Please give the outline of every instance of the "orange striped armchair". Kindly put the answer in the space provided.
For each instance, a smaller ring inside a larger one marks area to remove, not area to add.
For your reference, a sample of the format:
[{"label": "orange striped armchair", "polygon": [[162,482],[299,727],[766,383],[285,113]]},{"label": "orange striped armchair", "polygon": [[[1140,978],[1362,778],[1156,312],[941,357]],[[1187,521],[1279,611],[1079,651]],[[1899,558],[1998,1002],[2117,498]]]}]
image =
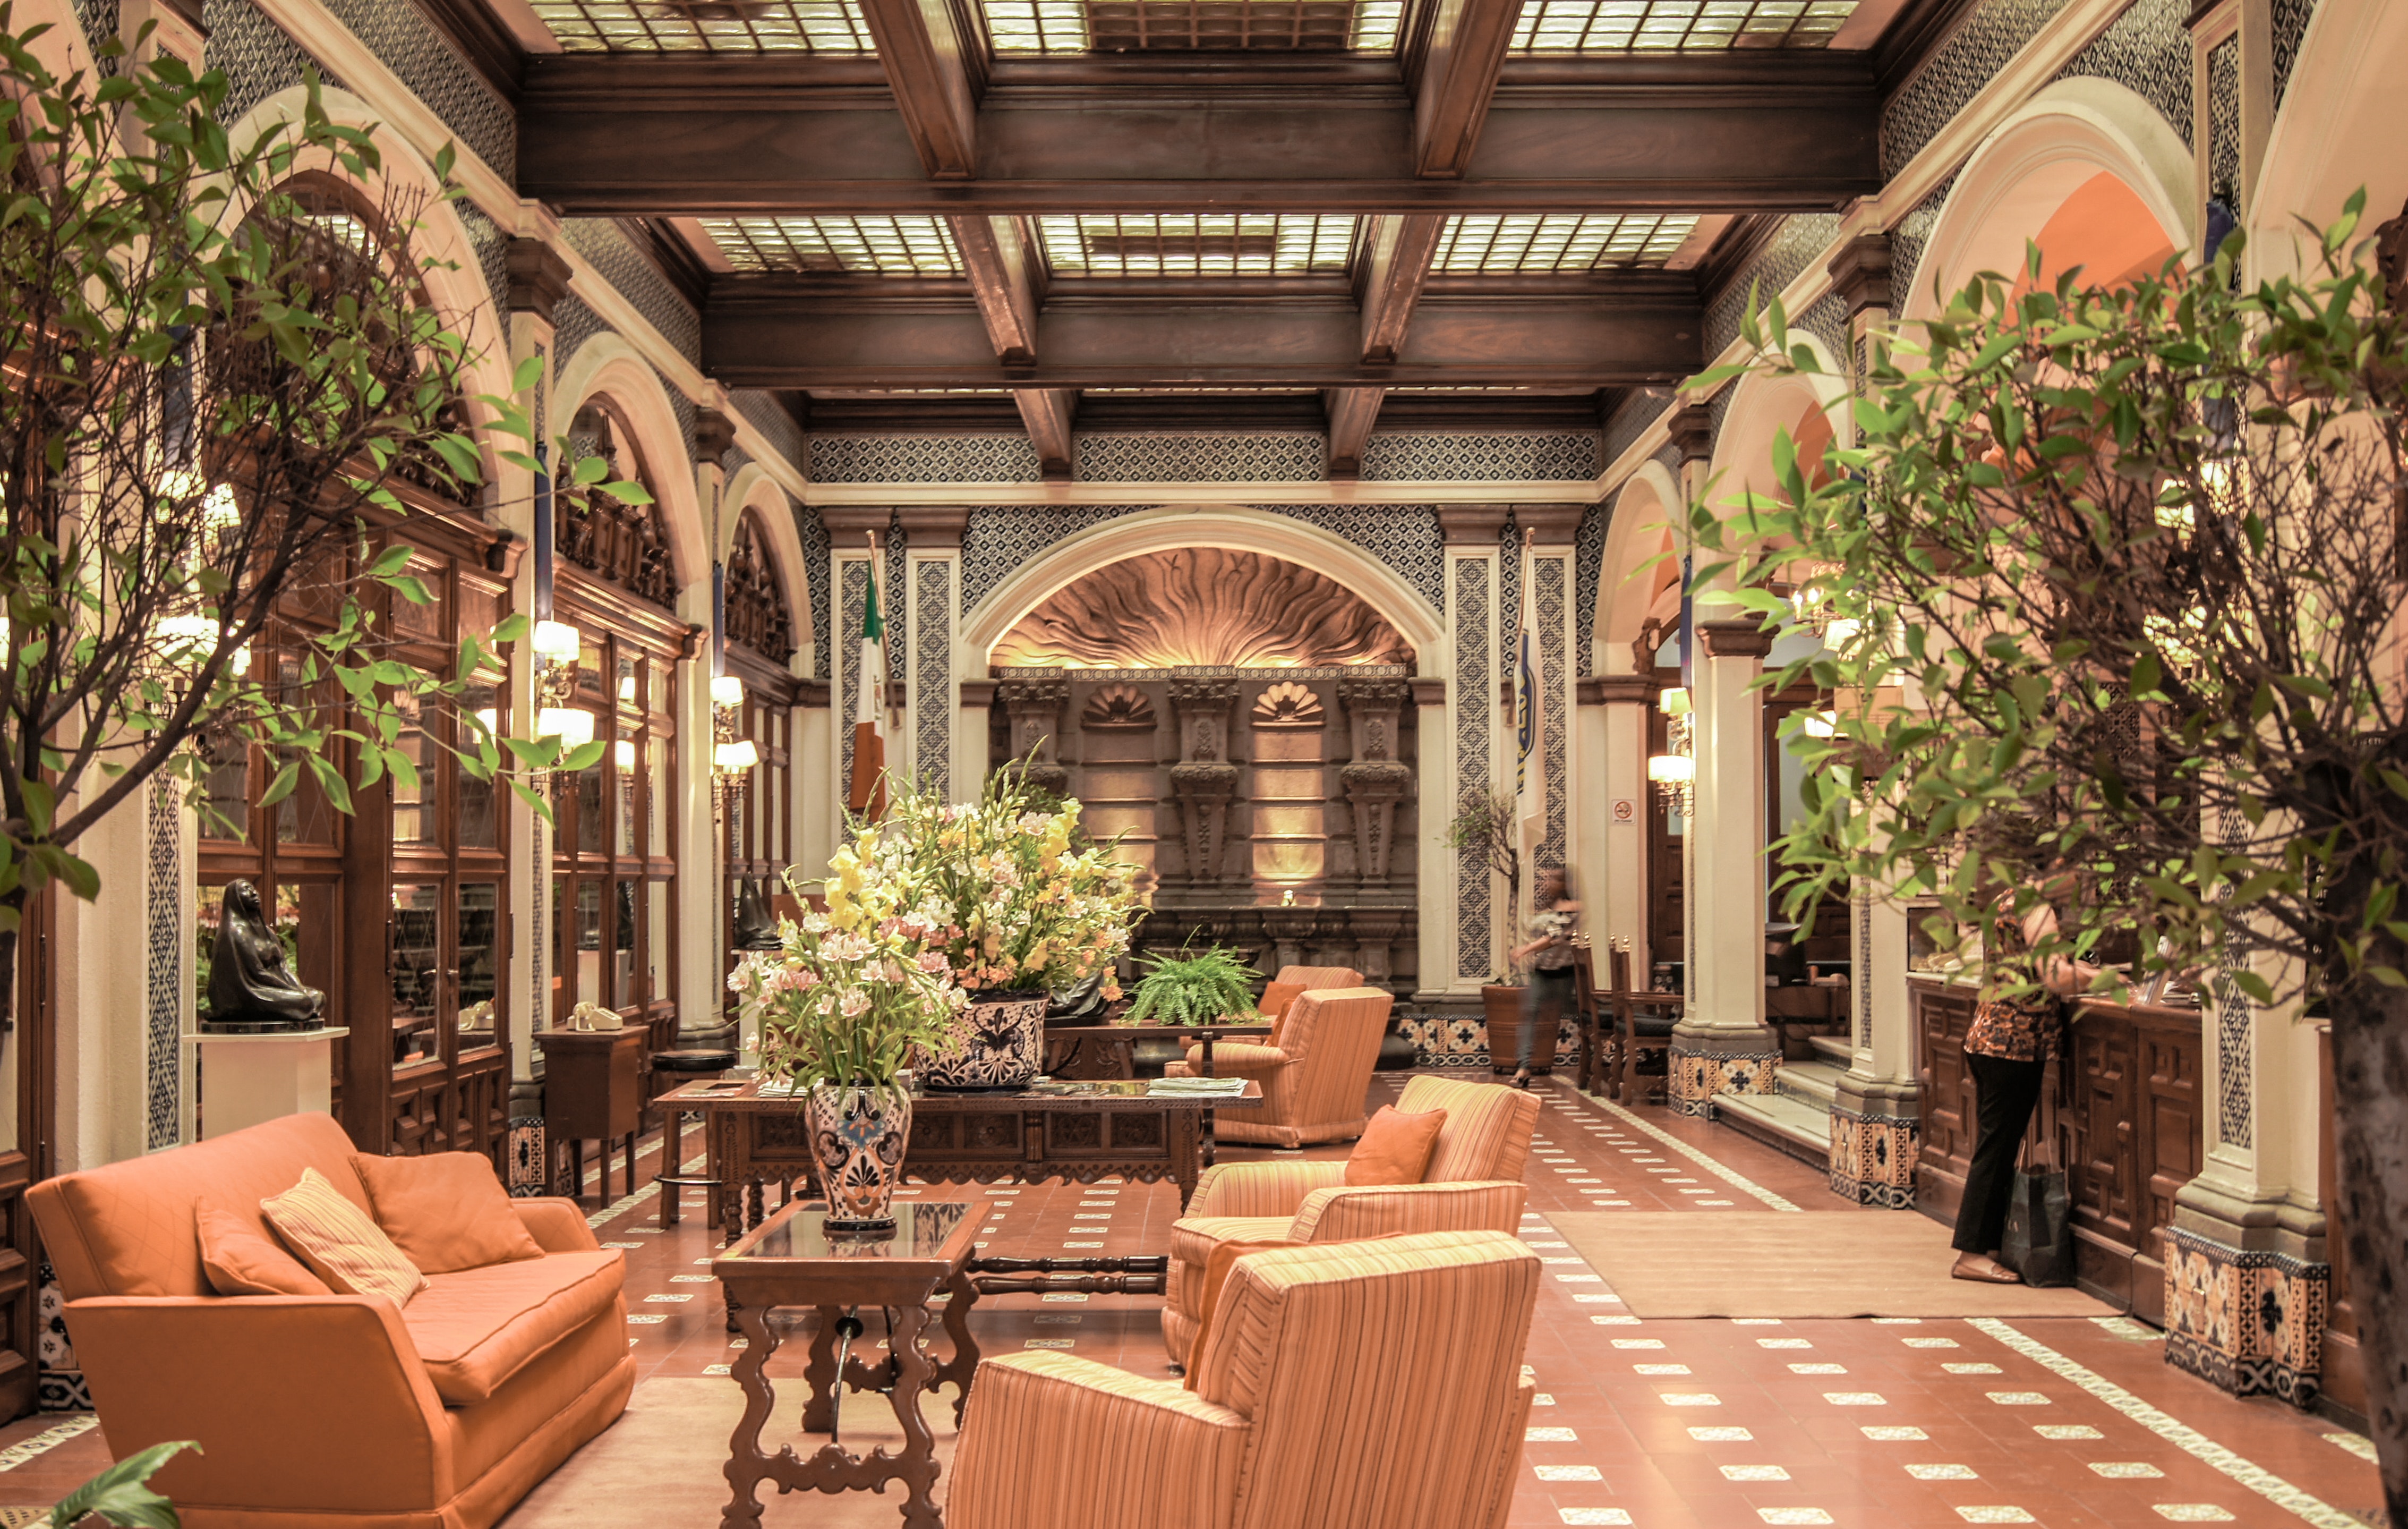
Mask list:
[{"label": "orange striped armchair", "polygon": [[1173,1225],[1162,1325],[1167,1350],[1173,1363],[1185,1363],[1202,1316],[1199,1291],[1213,1248],[1222,1242],[1336,1243],[1412,1233],[1484,1229],[1511,1233],[1517,1231],[1525,1201],[1524,1171],[1541,1103],[1535,1095],[1498,1085],[1420,1075],[1409,1081],[1396,1106],[1405,1113],[1449,1112],[1419,1186],[1346,1187],[1344,1160],[1228,1162],[1204,1172],[1187,1215]]},{"label": "orange striped armchair", "polygon": [[[1265,1102],[1258,1107],[1215,1111],[1215,1139],[1288,1147],[1358,1137],[1368,1120],[1363,1103],[1395,999],[1383,989],[1362,988],[1311,989],[1296,997],[1286,1011],[1277,1046],[1233,1041],[1218,1043],[1213,1053],[1217,1075],[1245,1077],[1259,1082]],[[1166,1076],[1194,1076],[1200,1071],[1200,1049],[1191,1049],[1189,1060],[1166,1066]]]},{"label": "orange striped armchair", "polygon": [[958,1446],[944,1519],[951,1529],[1501,1529],[1513,1493],[1533,1385],[1519,1375],[1541,1271],[1539,1258],[1512,1235],[1476,1231],[1266,1250],[1235,1261],[1190,1390],[1056,1352],[1029,1352],[988,1360],[979,1367]]}]

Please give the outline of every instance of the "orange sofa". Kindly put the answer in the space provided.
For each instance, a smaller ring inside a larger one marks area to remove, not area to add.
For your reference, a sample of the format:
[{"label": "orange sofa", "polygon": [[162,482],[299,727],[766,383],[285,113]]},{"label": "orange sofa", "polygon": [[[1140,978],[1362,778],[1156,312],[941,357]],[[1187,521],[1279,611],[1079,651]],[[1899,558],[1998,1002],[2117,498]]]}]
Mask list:
[{"label": "orange sofa", "polygon": [[511,1203],[545,1257],[429,1277],[429,1287],[401,1309],[380,1295],[215,1296],[203,1269],[194,1210],[204,1201],[265,1227],[256,1202],[289,1189],[312,1166],[365,1212],[370,1209],[345,1132],[327,1115],[296,1115],[194,1146],[48,1180],[27,1197],[66,1301],[64,1312],[113,1456],[120,1459],[165,1440],[198,1439],[205,1453],[179,1455],[156,1480],[194,1529],[484,1529],[624,1409],[636,1375],[627,1349],[622,1254],[601,1249],[573,1202],[549,1198]]}]

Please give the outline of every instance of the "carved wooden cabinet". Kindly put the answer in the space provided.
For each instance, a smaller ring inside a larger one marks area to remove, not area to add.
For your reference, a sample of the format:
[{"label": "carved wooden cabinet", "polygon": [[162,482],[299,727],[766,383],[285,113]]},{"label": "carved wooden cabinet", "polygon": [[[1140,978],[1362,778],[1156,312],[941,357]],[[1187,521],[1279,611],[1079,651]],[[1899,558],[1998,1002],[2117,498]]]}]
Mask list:
[{"label": "carved wooden cabinet", "polygon": [[[2083,1006],[2050,1073],[2026,1149],[2052,1141],[2066,1173],[2077,1245],[2077,1275],[2083,1288],[2153,1322],[2162,1322],[2164,1248],[2177,1190],[2200,1171],[2203,1157],[2200,1079],[2203,1062],[2200,1015],[2195,1010],[2094,1003]],[[1975,1091],[1962,1048],[1977,999],[1974,987],[1916,975],[1909,978],[1914,1037],[1924,1103],[1916,1177],[1916,1207],[1943,1221],[1955,1218],[1975,1140]]]}]

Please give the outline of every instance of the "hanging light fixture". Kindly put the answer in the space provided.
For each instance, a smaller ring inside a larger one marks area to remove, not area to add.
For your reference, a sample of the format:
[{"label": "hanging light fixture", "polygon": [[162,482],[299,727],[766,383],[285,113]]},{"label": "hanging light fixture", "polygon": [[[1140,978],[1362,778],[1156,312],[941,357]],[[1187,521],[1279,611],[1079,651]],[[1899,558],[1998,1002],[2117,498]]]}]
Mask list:
[{"label": "hanging light fixture", "polygon": [[714,811],[724,814],[734,792],[740,786],[742,776],[759,763],[758,747],[751,738],[739,735],[745,693],[740,678],[730,673],[713,677],[710,686],[713,723],[712,784]]}]

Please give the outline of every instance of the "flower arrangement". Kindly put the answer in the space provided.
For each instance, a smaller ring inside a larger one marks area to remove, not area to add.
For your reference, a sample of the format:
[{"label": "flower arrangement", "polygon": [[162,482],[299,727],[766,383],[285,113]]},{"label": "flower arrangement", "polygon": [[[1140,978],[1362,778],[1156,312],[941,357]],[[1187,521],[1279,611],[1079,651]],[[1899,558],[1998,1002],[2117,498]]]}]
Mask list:
[{"label": "flower arrangement", "polygon": [[727,982],[745,1018],[757,1021],[761,1075],[805,1089],[816,1084],[892,1083],[914,1046],[941,1050],[947,1044],[945,1027],[968,1002],[937,942],[942,927],[924,909],[883,906],[874,916],[863,910],[894,902],[898,888],[863,888],[866,901],[848,901],[846,917],[812,910],[799,922],[780,920],[778,950],[742,953]]},{"label": "flower arrangement", "polygon": [[1054,993],[1104,973],[1107,1001],[1121,996],[1109,974],[1128,947],[1130,927],[1137,914],[1136,868],[1117,858],[1113,843],[1077,847],[1081,803],[1069,798],[1050,813],[1037,807],[1021,771],[997,771],[978,804],[947,803],[914,786],[897,790],[882,824],[863,829],[832,858],[825,887],[829,918],[838,930],[872,925],[910,906],[938,927],[929,941],[956,985],[965,989]]}]

